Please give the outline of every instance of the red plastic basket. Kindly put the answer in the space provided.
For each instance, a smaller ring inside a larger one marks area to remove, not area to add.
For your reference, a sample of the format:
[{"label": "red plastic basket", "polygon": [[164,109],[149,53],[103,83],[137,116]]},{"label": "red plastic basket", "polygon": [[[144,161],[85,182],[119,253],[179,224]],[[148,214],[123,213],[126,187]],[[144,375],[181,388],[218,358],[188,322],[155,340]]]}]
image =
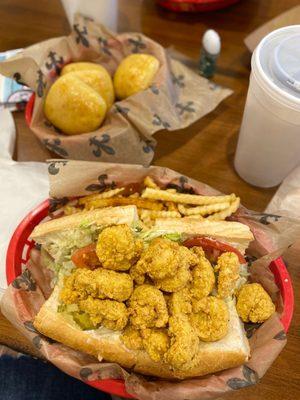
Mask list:
[{"label": "red plastic basket", "polygon": [[31,123],[33,110],[35,98],[35,93],[33,93],[30,98],[26,105],[25,110],[25,120],[29,128]]},{"label": "red plastic basket", "polygon": [[[6,259],[6,271],[7,283],[10,284],[16,277],[20,275],[22,271],[25,267],[30,255],[30,251],[34,245],[33,241],[28,238],[35,226],[48,216],[49,208],[49,201],[46,200],[29,213],[21,222],[17,227],[9,243]],[[125,398],[134,398],[125,390],[125,385],[123,380],[103,379],[104,380],[86,381],[87,384],[97,389],[111,394]]]},{"label": "red plastic basket", "polygon": [[[29,213],[21,222],[17,227],[10,241],[7,252],[6,263],[6,269],[7,283],[10,284],[16,277],[20,275],[28,260],[31,248],[34,246],[34,242],[28,238],[35,226],[48,216],[49,208],[49,201],[46,200]],[[292,319],[294,307],[294,297],[291,279],[282,258],[278,258],[270,264],[270,268],[274,275],[276,283],[280,289],[283,300],[283,312],[281,318],[285,331],[287,332]],[[86,383],[93,387],[108,393],[122,397],[129,398],[134,398],[126,392],[125,385],[123,380],[104,379],[105,380],[86,381]]]},{"label": "red plastic basket", "polygon": [[175,12],[203,12],[212,11],[225,8],[234,4],[241,0],[157,0],[157,3],[161,6]]}]

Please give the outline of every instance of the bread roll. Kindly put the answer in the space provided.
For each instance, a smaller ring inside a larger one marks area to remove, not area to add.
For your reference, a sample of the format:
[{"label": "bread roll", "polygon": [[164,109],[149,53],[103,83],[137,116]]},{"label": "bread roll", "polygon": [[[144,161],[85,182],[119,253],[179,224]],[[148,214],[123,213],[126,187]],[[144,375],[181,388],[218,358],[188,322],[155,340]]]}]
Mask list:
[{"label": "bread roll", "polygon": [[54,219],[41,223],[35,227],[30,236],[30,238],[40,243],[48,236],[55,233],[76,228],[83,224],[93,224],[101,226],[123,224],[131,225],[138,220],[137,210],[136,206],[122,206],[118,207],[113,207],[101,209],[97,209],[90,211],[85,211],[70,215]]},{"label": "bread roll", "polygon": [[100,94],[104,99],[106,103],[108,109],[111,107],[114,101],[114,90],[112,80],[110,75],[106,69],[101,65],[93,63],[87,62],[77,62],[66,65],[61,71],[61,75],[72,73],[76,77],[83,81]]},{"label": "bread roll", "polygon": [[199,236],[208,237],[230,244],[244,254],[250,243],[254,238],[250,229],[247,225],[233,221],[217,221],[201,220],[194,218],[187,217],[179,219],[173,218],[156,219],[154,229],[180,233],[185,235],[188,237],[195,237]]},{"label": "bread roll", "polygon": [[110,362],[115,362],[131,370],[142,374],[156,376],[160,378],[173,379],[181,379],[194,377],[204,375],[240,365],[247,361],[250,353],[248,341],[246,339],[243,327],[236,312],[234,303],[231,301],[228,305],[230,317],[229,326],[229,333],[222,339],[216,342],[200,342],[195,364],[191,369],[183,371],[172,370],[167,364],[159,362],[154,362],[144,350],[130,350],[123,344],[120,338],[121,332],[117,331],[113,331],[102,327],[95,330],[85,331],[78,328],[71,318],[67,318],[64,313],[57,313],[59,290],[57,285],[51,296],[44,304],[35,318],[34,323],[35,328],[43,334],[74,349],[79,350],[94,356],[100,360],[104,360]]},{"label": "bread roll", "polygon": [[93,70],[97,71],[101,74],[105,72],[107,73],[107,70],[101,65],[96,63],[90,62],[73,62],[64,66],[62,70],[61,71],[61,76],[71,72],[80,71],[84,71]]},{"label": "bread roll", "polygon": [[84,82],[71,74],[67,74],[57,79],[50,88],[45,100],[44,107],[44,111],[45,115],[50,122],[64,133],[71,135],[79,134],[96,130],[100,126],[106,115],[107,106],[103,98],[99,93]]},{"label": "bread roll", "polygon": [[146,54],[132,54],[123,59],[119,65],[114,76],[114,84],[116,95],[119,99],[124,99],[130,96],[146,89],[151,85],[157,72],[159,68],[159,62],[154,56]]}]

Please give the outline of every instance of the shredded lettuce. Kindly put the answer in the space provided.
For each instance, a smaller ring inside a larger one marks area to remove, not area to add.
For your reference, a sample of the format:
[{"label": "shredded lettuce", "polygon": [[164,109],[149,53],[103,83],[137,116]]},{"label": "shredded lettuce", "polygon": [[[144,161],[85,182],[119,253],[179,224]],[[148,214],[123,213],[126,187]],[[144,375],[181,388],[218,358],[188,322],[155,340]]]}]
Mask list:
[{"label": "shredded lettuce", "polygon": [[247,283],[250,273],[249,273],[247,264],[241,264],[239,274],[240,276],[236,283],[236,287],[235,285],[236,290],[239,290],[243,284]]},{"label": "shredded lettuce", "polygon": [[139,238],[143,240],[144,242],[148,243],[154,239],[158,237],[163,237],[170,240],[174,241],[179,242],[182,240],[182,235],[179,233],[173,232],[175,233],[170,233],[169,231],[163,230],[150,230],[148,231],[142,232],[139,234]]},{"label": "shredded lettuce", "polygon": [[180,242],[182,238],[180,233],[167,233],[169,234],[165,234],[163,237],[168,239],[172,241],[179,242]]},{"label": "shredded lettuce", "polygon": [[88,220],[84,220],[84,222],[83,220],[79,226],[77,226],[81,229],[85,229],[88,228],[93,224]]},{"label": "shredded lettuce", "polygon": [[43,243],[41,243],[45,250],[52,256],[54,261],[58,269],[65,262],[70,260],[72,253],[77,249],[88,245],[96,241],[99,234],[102,228],[94,224],[90,225],[86,220],[78,228],[61,231],[50,234],[46,237]]}]

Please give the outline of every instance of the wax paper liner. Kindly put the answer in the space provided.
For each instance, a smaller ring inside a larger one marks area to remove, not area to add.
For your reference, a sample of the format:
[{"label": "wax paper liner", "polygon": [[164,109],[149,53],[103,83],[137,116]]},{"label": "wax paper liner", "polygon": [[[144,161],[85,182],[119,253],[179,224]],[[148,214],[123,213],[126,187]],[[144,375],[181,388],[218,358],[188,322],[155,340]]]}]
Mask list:
[{"label": "wax paper liner", "polygon": [[[100,25],[81,15],[77,15],[71,34],[67,37],[54,38],[34,45],[24,50],[16,56],[0,64],[0,73],[27,85],[36,92],[31,129],[47,148],[62,157],[83,160],[134,163],[149,165],[153,157],[156,144],[153,134],[162,129],[174,131],[188,126],[211,111],[224,99],[231,94],[231,90],[223,88],[201,77],[178,61],[171,59],[163,47],[146,36],[136,33],[113,34]],[[150,88],[121,101],[116,101],[109,111],[103,125],[95,131],[73,136],[64,135],[45,118],[43,111],[44,100],[50,87],[57,78],[63,66],[68,63],[79,61],[90,61],[101,64],[113,75],[121,59],[133,53],[145,53],[154,55],[160,61],[160,67]]]},{"label": "wax paper liner", "polygon": [[[256,238],[251,245],[248,256],[251,263],[251,280],[262,283],[277,305],[277,313],[263,324],[245,324],[245,329],[251,345],[251,358],[245,365],[202,377],[180,381],[165,381],[157,378],[145,377],[127,371],[118,365],[99,361],[92,357],[67,347],[41,335],[34,329],[32,321],[41,306],[51,293],[50,282],[51,277],[49,272],[42,264],[39,250],[32,251],[27,270],[11,284],[4,295],[1,306],[4,314],[25,336],[31,340],[42,356],[70,375],[83,380],[111,378],[124,378],[127,392],[142,400],[170,400],[189,400],[214,399],[225,393],[255,384],[259,381],[286,344],[286,334],[279,319],[282,308],[282,300],[272,274],[268,267],[270,261],[281,255],[288,260],[288,264],[299,263],[300,239],[300,221],[273,214],[258,214],[241,207],[232,219],[249,224]],[[191,191],[191,189],[200,194],[218,194],[216,190],[204,184],[188,178],[168,169],[154,166],[147,168],[135,165],[129,165],[74,161],[51,160],[48,165],[52,199],[51,204],[52,210],[65,203],[66,198],[105,190],[106,188],[123,185],[138,186],[146,175],[150,175],[163,187],[175,187],[181,192]]]}]

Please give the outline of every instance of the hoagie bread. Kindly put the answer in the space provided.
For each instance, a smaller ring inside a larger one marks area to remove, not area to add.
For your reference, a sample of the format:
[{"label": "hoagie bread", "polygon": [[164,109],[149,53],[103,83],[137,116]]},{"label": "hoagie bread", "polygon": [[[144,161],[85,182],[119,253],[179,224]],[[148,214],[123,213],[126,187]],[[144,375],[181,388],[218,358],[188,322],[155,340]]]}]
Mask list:
[{"label": "hoagie bread", "polygon": [[240,365],[248,359],[250,351],[248,342],[245,336],[244,329],[236,312],[233,302],[228,303],[230,317],[229,332],[222,340],[215,342],[200,342],[198,351],[196,364],[191,370],[185,371],[173,371],[164,363],[153,361],[144,350],[135,350],[127,349],[120,339],[120,332],[107,329],[103,327],[93,332],[80,330],[70,319],[66,319],[63,314],[57,312],[57,308],[59,291],[59,287],[56,287],[51,296],[43,305],[35,319],[34,326],[38,331],[47,336],[70,347],[92,355],[101,360],[117,363],[136,372],[147,375],[151,375],[167,379],[182,379],[197,376],[199,376]]},{"label": "hoagie bread", "polygon": [[[122,331],[110,329],[102,325],[92,329],[84,330],[65,312],[59,312],[62,287],[64,283],[64,276],[61,269],[59,279],[50,297],[41,308],[34,321],[35,328],[43,334],[74,349],[85,352],[101,360],[117,363],[136,372],[147,375],[151,375],[167,379],[181,379],[199,376],[240,365],[246,361],[250,355],[249,345],[241,322],[236,312],[234,298],[225,299],[229,317],[227,334],[219,340],[213,341],[200,340],[192,364],[187,368],[181,369],[175,368],[163,360],[155,361],[145,349],[134,350],[127,347],[121,339]],[[102,209],[79,213],[45,222],[36,227],[30,237],[36,240],[57,262],[56,255],[58,246],[52,247],[52,241],[59,241],[62,236],[64,240],[75,230],[86,224],[103,228],[109,226],[126,226],[132,228],[138,221],[136,206],[126,206]],[[182,234],[186,237],[207,236],[230,244],[243,252],[253,237],[248,227],[237,222],[231,222],[197,221],[192,218],[183,218],[179,220],[173,219],[157,220],[151,234],[157,234],[163,237],[173,233]],[[59,259],[59,264],[66,255],[68,268],[71,262],[69,253],[62,253]],[[138,243],[147,237],[135,232]],[[84,245],[73,244],[69,247],[73,253],[74,248]],[[191,258],[195,257],[189,249],[185,248]],[[115,298],[111,296],[110,300],[117,303]],[[114,242],[116,247],[111,248],[114,252],[118,244]],[[163,293],[168,297],[173,293]],[[179,245],[169,244],[173,248]],[[121,272],[112,272],[116,274],[125,274]],[[150,244],[145,242],[146,249]],[[121,243],[124,236],[119,237]],[[101,236],[97,230],[97,236]]]}]

